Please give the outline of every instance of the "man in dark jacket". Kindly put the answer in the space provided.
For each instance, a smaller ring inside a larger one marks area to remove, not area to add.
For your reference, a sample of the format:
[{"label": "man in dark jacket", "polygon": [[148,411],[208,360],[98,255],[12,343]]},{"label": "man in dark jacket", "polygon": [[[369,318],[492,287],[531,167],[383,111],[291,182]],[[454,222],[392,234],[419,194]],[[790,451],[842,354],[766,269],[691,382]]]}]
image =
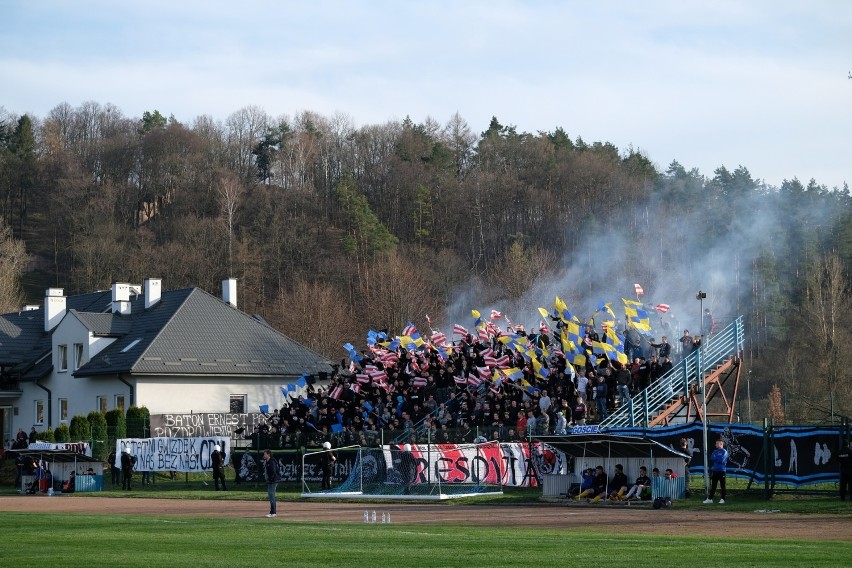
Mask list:
[{"label": "man in dark jacket", "polygon": [[131,483],[133,471],[133,468],[136,462],[136,458],[130,454],[130,448],[125,448],[121,456],[122,484],[122,489],[130,491],[131,489]]},{"label": "man in dark jacket", "polygon": [[273,459],[270,449],[266,449],[263,454],[263,473],[267,486],[269,505],[270,503],[270,512],[265,516],[268,518],[273,518],[277,516],[277,485],[280,481],[280,474],[277,460]]},{"label": "man in dark jacket", "polygon": [[852,441],[842,448],[838,455],[838,459],[840,464],[840,495],[841,501],[845,501],[847,494],[850,496],[850,500],[852,500]]},{"label": "man in dark jacket", "polygon": [[336,454],[332,451],[330,442],[327,441],[323,443],[323,452],[320,458],[320,464],[322,475],[322,490],[331,490],[331,480],[335,464],[337,459]]},{"label": "man in dark jacket", "polygon": [[221,446],[217,444],[211,454],[212,469],[214,482],[216,491],[218,491],[220,482],[221,480],[222,490],[227,491],[225,483],[224,469],[225,457],[224,453],[221,450]]}]

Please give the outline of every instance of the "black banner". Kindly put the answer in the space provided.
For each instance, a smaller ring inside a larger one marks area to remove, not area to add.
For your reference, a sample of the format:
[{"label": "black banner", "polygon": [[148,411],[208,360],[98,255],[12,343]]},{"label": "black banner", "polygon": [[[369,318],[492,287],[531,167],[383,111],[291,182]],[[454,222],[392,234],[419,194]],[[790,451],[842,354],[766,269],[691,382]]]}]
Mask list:
[{"label": "black banner", "polygon": [[[242,435],[247,436],[254,432],[255,427],[266,421],[264,414],[256,413],[233,414],[225,413],[190,413],[188,414],[159,414],[150,416],[150,436],[155,437],[200,437],[221,436],[233,438]],[[240,430],[239,435],[236,430]]]},{"label": "black banner", "polygon": [[[233,464],[236,474],[235,482],[265,482],[262,470],[262,452],[233,450],[232,455]],[[302,455],[301,451],[285,450],[278,451],[272,450],[272,456],[278,465],[282,483],[297,483],[302,481]],[[358,456],[357,450],[336,450],[337,459],[332,476],[332,481],[338,483],[346,480],[352,471]],[[322,475],[316,459],[306,462],[305,480],[309,482],[320,482]]]},{"label": "black banner", "polygon": [[[777,427],[768,432],[756,426],[745,424],[711,424],[708,428],[708,441],[711,451],[717,439],[724,440],[730,455],[727,472],[729,476],[748,478],[760,483],[768,478],[775,483],[781,483],[796,486],[828,482],[837,482],[839,478],[839,464],[836,451],[840,448],[840,428],[799,426]],[[608,429],[608,434],[645,435],[676,450],[681,450],[681,439],[686,439],[687,451],[692,457],[688,465],[691,472],[701,474],[703,470],[703,432],[700,422],[670,427],[646,429]]]}]

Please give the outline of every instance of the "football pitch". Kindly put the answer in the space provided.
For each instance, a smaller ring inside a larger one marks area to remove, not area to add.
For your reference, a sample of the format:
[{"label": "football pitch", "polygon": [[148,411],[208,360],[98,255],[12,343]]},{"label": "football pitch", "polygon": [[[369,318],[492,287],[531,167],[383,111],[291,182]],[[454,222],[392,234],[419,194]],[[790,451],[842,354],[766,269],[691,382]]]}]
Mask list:
[{"label": "football pitch", "polygon": [[15,495],[0,497],[0,522],[5,528],[4,566],[76,566],[109,564],[127,566],[233,566],[273,564],[288,566],[524,566],[543,564],[592,567],[650,565],[671,566],[685,563],[706,566],[847,566],[852,553],[852,524],[848,515],[790,515],[768,512],[734,512],[720,509],[666,510],[551,506],[537,503],[504,506],[388,503],[384,504],[280,502],[277,519],[266,519],[266,501],[220,499],[167,499],[69,496],[37,497]]}]

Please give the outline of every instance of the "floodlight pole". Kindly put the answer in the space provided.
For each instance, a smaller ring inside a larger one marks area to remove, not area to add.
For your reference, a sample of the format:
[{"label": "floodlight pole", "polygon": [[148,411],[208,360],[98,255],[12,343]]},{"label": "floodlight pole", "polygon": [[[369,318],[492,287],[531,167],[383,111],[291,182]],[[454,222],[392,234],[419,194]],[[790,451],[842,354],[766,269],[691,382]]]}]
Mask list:
[{"label": "floodlight pole", "polygon": [[[706,407],[706,386],[702,371],[700,347],[696,352],[696,368],[697,378],[701,388],[702,412],[703,454],[704,479],[705,499],[709,498],[709,480],[708,453],[709,449],[708,442],[707,412]],[[700,304],[700,312],[701,332],[702,340],[704,335],[703,324],[703,299],[706,298],[706,292],[699,290],[696,296]]]}]

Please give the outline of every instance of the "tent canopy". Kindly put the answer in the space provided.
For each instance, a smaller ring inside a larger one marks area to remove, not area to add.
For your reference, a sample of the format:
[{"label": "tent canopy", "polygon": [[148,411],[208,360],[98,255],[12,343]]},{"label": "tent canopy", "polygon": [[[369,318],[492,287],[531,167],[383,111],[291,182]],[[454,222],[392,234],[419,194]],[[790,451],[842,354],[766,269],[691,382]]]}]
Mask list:
[{"label": "tent canopy", "polygon": [[680,457],[686,459],[690,456],[645,436],[630,436],[611,434],[578,434],[559,436],[552,435],[544,436],[533,436],[532,441],[545,443],[574,457],[601,458],[638,458],[652,455],[656,457]]},{"label": "tent canopy", "polygon": [[42,460],[54,463],[102,463],[98,459],[75,452],[64,450],[49,450],[28,449],[24,450],[15,450],[15,453],[24,457],[36,460]]}]

